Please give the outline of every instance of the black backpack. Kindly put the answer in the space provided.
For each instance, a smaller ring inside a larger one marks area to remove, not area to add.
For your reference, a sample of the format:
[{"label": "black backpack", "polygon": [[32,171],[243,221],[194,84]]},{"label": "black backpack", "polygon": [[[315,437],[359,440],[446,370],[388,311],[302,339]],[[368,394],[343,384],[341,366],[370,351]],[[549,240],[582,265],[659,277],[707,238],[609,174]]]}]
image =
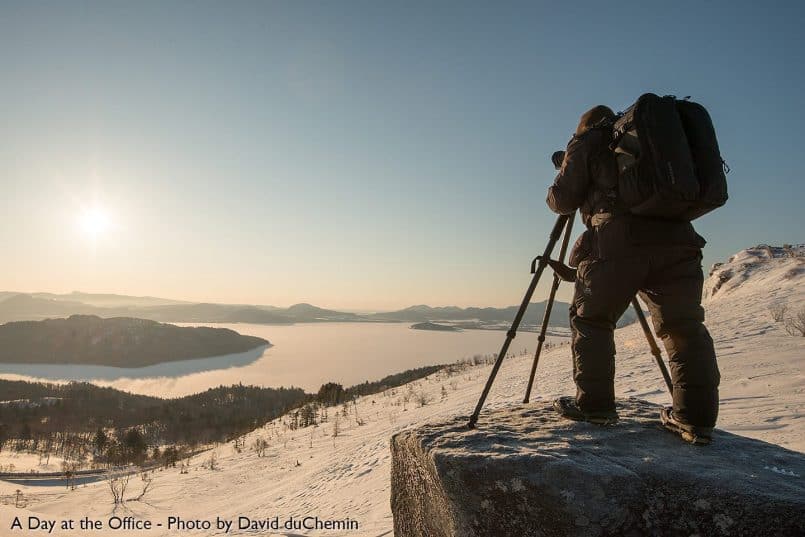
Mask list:
[{"label": "black backpack", "polygon": [[615,118],[613,127],[613,141],[610,147],[615,153],[619,171],[617,198],[621,206],[633,214],[679,220],[693,220],[723,205],[728,199],[726,176],[729,170],[721,156],[712,120],[704,107],[686,99],[680,100],[672,96],[660,97],[650,92],[641,96],[632,106]]}]

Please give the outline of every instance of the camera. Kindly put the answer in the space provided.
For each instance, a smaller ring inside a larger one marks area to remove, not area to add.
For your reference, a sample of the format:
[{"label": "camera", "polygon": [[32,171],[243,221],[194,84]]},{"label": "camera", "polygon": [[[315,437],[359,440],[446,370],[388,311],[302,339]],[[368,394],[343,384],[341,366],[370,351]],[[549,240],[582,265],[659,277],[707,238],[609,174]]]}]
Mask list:
[{"label": "camera", "polygon": [[564,160],[565,155],[565,151],[562,150],[554,152],[551,156],[551,160],[556,170],[560,169]]}]

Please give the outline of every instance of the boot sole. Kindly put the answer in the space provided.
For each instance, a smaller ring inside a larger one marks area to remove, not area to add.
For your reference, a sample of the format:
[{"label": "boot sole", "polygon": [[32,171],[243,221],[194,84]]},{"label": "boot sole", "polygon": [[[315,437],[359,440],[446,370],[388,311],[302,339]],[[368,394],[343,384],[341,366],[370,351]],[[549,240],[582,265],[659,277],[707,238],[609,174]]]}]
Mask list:
[{"label": "boot sole", "polygon": [[682,428],[672,421],[670,417],[669,418],[664,410],[661,414],[661,421],[664,428],[668,431],[674,433],[682,438],[686,442],[694,445],[701,446],[709,445],[711,442],[711,438],[706,436],[698,435]]},{"label": "boot sole", "polygon": [[676,427],[671,424],[665,423],[667,424],[663,424],[664,429],[682,438],[682,440],[693,445],[704,446],[711,444],[711,438],[697,435]]}]

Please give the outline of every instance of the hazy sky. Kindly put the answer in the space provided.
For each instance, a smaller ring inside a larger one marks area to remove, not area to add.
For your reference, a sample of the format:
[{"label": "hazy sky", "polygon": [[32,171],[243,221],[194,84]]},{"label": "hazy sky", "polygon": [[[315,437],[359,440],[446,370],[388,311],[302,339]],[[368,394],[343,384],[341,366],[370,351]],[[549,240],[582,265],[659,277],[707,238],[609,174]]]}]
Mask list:
[{"label": "hazy sky", "polygon": [[509,305],[518,303],[530,279],[528,264],[543,248],[555,217],[543,203],[554,174],[548,156],[565,145],[582,111],[599,102],[621,111],[645,91],[693,97],[711,110],[723,153],[731,167],[729,205],[695,222],[708,241],[704,267],[748,245],[803,241],[803,146],[805,138],[805,2],[616,2],[605,11],[601,2],[154,2],[0,2],[0,208],[0,290],[113,292],[208,301],[286,305],[304,301],[338,309],[386,309],[420,303],[435,305]]}]

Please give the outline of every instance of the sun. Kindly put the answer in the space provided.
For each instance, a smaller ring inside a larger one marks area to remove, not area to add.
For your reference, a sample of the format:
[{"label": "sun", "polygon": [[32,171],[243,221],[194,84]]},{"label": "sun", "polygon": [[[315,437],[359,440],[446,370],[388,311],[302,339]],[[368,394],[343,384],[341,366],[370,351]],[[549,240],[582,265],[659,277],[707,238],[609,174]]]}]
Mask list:
[{"label": "sun", "polygon": [[110,224],[110,219],[107,211],[100,207],[91,207],[83,210],[79,217],[79,227],[84,234],[92,238],[96,238],[108,231]]}]

